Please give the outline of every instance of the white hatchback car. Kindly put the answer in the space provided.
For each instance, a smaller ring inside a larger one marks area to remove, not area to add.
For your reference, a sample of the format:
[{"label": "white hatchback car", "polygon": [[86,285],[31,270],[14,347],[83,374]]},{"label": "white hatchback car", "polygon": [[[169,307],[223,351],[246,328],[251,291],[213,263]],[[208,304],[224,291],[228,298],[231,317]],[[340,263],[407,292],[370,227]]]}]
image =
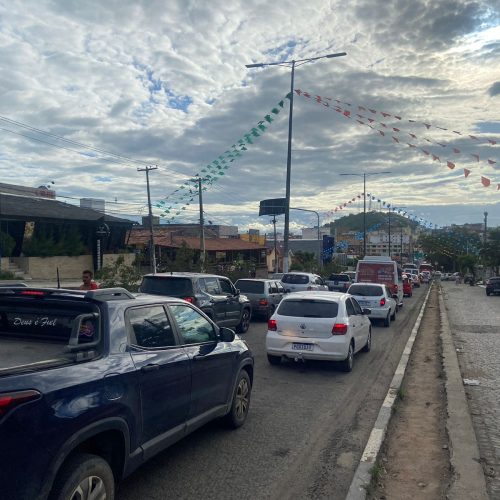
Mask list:
[{"label": "white hatchback car", "polygon": [[368,318],[369,310],[362,310],[356,300],[348,294],[334,292],[314,291],[292,293],[285,296],[268,322],[268,330],[266,338],[266,348],[268,360],[271,364],[280,364],[282,357],[298,360],[310,359],[315,360],[331,360],[341,362],[343,370],[347,372],[352,371],[354,354],[360,350],[369,351],[371,347],[371,324]]},{"label": "white hatchback car", "polygon": [[361,283],[354,283],[349,288],[347,292],[353,296],[358,302],[361,307],[370,309],[369,319],[379,319],[383,321],[385,327],[389,327],[391,320],[396,320],[397,306],[396,300],[392,296],[391,291],[387,285],[383,284]]}]

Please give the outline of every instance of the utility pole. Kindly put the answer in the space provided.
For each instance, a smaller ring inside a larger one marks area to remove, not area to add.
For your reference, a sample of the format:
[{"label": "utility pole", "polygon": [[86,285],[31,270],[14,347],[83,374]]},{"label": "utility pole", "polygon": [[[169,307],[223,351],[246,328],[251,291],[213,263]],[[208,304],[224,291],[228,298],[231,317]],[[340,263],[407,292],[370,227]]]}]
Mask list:
[{"label": "utility pole", "polygon": [[364,203],[363,216],[363,257],[365,257],[367,253],[367,244],[366,223],[366,173],[363,173],[363,199]]},{"label": "utility pole", "polygon": [[273,213],[273,218],[272,222],[274,227],[274,255],[275,259],[274,272],[277,273],[279,272],[279,261],[277,253],[277,242],[276,223],[276,217]]},{"label": "utility pole", "polygon": [[138,167],[137,172],[146,172],[147,189],[148,203],[149,223],[150,235],[150,240],[149,244],[150,248],[150,264],[152,273],[155,274],[156,272],[156,262],[154,240],[153,219],[150,193],[149,172],[158,168],[159,167],[152,167],[148,166],[142,169]]},{"label": "utility pole", "polygon": [[389,259],[391,259],[391,211],[389,208],[388,219],[388,231],[389,245],[388,247]]},{"label": "utility pole", "polygon": [[403,226],[401,223],[400,244],[400,264],[402,268],[403,266],[403,261],[402,263],[403,253]]},{"label": "utility pole", "polygon": [[203,274],[205,271],[205,246],[204,223],[203,209],[202,188],[202,179],[200,178],[198,179],[199,195],[199,200],[200,222],[200,270]]},{"label": "utility pole", "polygon": [[488,212],[485,211],[484,214],[484,227],[483,244],[485,245],[487,241],[487,222]]}]

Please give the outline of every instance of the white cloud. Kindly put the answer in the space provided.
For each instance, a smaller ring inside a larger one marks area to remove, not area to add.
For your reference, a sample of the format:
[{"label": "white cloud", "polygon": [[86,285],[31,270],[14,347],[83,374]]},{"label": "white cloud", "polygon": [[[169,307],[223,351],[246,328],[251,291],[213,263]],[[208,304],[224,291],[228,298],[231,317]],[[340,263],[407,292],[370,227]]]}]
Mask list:
[{"label": "white cloud", "polygon": [[[79,1],[10,2],[0,0],[0,114],[64,137],[160,166],[151,176],[153,198],[159,201],[243,136],[289,91],[290,69],[275,67],[247,70],[246,63],[310,57],[332,52],[347,51],[347,57],[323,60],[296,69],[296,86],[319,94],[465,133],[461,136],[434,128],[400,127],[419,136],[423,147],[426,138],[461,149],[453,171],[406,146],[300,97],[295,97],[292,172],[292,202],[325,213],[363,190],[359,182],[338,173],[391,170],[389,178],[369,178],[370,189],[379,196],[402,206],[428,207],[438,224],[448,223],[442,205],[461,204],[465,195],[470,206],[454,212],[464,220],[485,204],[490,204],[491,224],[500,224],[499,191],[481,186],[480,174],[491,178],[494,186],[500,182],[498,146],[475,143],[467,134],[500,140],[499,134],[482,135],[478,130],[493,130],[498,118],[497,70],[499,59],[498,12],[487,1],[449,0],[444,2],[359,0],[351,2],[313,0],[306,4],[289,1],[168,1]],[[0,121],[2,130],[0,163],[4,182],[32,185],[55,179],[57,193],[78,197],[96,196],[139,203],[121,210],[136,210],[146,202],[144,175],[135,171],[140,164],[125,160],[117,163],[57,148],[12,133],[19,133],[81,151],[78,147]],[[257,216],[259,199],[284,196],[288,114],[287,107],[269,128],[205,195],[206,210],[221,219],[244,226],[264,224]],[[496,165],[474,162],[471,153],[497,161]],[[460,174],[464,166],[473,172],[467,180]],[[197,217],[195,209],[184,212],[194,221]],[[398,120],[387,118],[388,127],[397,126]]]}]

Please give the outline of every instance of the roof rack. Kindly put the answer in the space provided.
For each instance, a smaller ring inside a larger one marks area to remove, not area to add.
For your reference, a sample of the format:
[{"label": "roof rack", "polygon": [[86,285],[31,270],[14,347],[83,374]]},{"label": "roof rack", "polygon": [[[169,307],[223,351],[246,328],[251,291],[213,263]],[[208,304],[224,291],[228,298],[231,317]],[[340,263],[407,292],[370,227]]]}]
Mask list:
[{"label": "roof rack", "polygon": [[111,301],[116,300],[135,299],[135,296],[125,289],[123,288],[117,287],[115,288],[106,288],[94,290],[90,290],[86,292],[84,297],[100,301]]}]

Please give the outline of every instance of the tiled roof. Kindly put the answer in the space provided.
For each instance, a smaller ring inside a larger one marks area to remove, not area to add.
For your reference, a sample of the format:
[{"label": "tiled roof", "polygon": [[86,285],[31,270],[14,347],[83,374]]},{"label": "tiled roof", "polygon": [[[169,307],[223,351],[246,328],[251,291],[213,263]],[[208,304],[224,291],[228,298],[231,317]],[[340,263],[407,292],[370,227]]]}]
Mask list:
[{"label": "tiled roof", "polygon": [[[184,242],[190,248],[200,250],[200,241],[199,237],[175,235],[177,231],[166,228],[154,228],[154,235],[155,245],[173,248],[180,248]],[[205,238],[205,249],[208,251],[232,251],[255,250],[265,249],[265,246],[235,238]],[[150,237],[150,233],[148,229],[133,228],[127,235],[126,243],[130,245],[147,245]]]}]

